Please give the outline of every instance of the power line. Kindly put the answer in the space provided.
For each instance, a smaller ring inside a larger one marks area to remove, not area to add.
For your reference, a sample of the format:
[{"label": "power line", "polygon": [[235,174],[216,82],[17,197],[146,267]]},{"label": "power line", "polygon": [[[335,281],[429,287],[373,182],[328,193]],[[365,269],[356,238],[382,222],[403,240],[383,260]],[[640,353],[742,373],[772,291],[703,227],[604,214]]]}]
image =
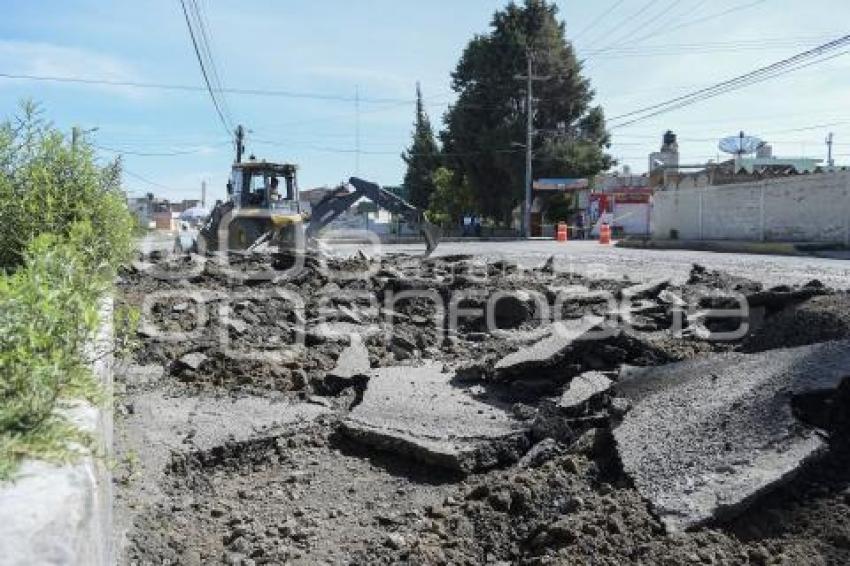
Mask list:
[{"label": "power line", "polygon": [[[671,19],[663,22],[652,30],[641,30],[648,32],[640,37],[645,38],[650,37],[661,32],[665,29],[678,25],[680,21],[699,12],[708,2],[708,0],[697,0],[696,4],[688,7],[686,2],[681,2],[680,5],[685,5],[685,11],[673,16]],[[640,40],[645,42],[645,39]]]},{"label": "power line", "polygon": [[[612,35],[624,26],[632,22],[660,0],[650,0],[632,14],[628,15],[615,24],[614,27],[608,30],[607,35]],[[599,37],[599,39],[603,39],[604,35]],[[598,43],[598,40],[591,43]]]},{"label": "power line", "polygon": [[613,127],[621,127],[707,99],[730,91],[735,90],[814,64],[842,55],[843,52],[818,59],[814,59],[850,44],[850,34],[759,69],[696,91],[694,92],[610,118],[612,122],[635,116],[635,118],[617,124]]},{"label": "power line", "polygon": [[[260,139],[254,138],[252,141],[259,144],[281,147],[300,148],[321,152],[347,154],[353,154],[358,152],[358,148],[332,147],[298,143],[292,143],[276,140]],[[525,153],[525,148],[495,148],[475,151],[455,152],[441,152],[440,155],[453,157],[462,156],[468,156],[492,154],[496,154]],[[395,151],[381,151],[359,150],[359,153],[366,155],[400,155],[401,150]],[[427,155],[425,154],[412,153],[407,155]]]},{"label": "power line", "polygon": [[836,122],[826,123],[802,127],[764,132],[764,133],[768,134],[773,133],[791,133],[795,132],[815,130],[838,125],[842,125],[849,124],[850,121],[840,121]]},{"label": "power line", "polygon": [[[186,191],[187,189],[176,188],[164,185],[151,180],[143,176],[126,169],[127,168],[122,167],[122,173],[127,175],[140,181],[148,185],[158,188],[166,190],[178,192],[182,191]],[[197,189],[193,189],[191,190],[197,191]]]},{"label": "power line", "polygon": [[[632,30],[624,35],[618,37],[606,47],[600,48],[598,52],[603,53],[615,46],[619,45],[628,40],[640,31],[664,16],[669,14],[669,10],[681,0],[673,0],[669,3],[661,8],[663,9],[653,16],[639,24],[634,25]],[[647,9],[652,6],[651,5],[647,7]]]},{"label": "power line", "polygon": [[711,14],[685,22],[681,24],[664,28],[650,32],[643,36],[639,37],[632,42],[633,45],[638,44],[650,38],[668,34],[675,31],[701,23],[722,17],[735,12],[745,10],[763,3],[768,0],[755,0],[755,1],[732,7],[723,11]]},{"label": "power line", "polygon": [[[146,157],[159,157],[188,155],[193,154],[204,153],[208,151],[208,148],[202,148],[179,150],[164,152],[145,152],[122,148],[117,148],[95,144],[90,144],[94,147],[98,149],[115,153],[122,154]],[[217,145],[230,145],[232,142],[225,142],[222,144],[214,144]]]},{"label": "power line", "polygon": [[606,10],[598,15],[592,22],[583,28],[573,36],[572,41],[574,42],[581,36],[594,27],[623,3],[626,0],[618,0],[613,4]]},{"label": "power line", "polygon": [[659,56],[674,56],[678,57],[684,54],[705,54],[709,53],[768,50],[785,47],[804,47],[819,43],[835,35],[810,37],[806,40],[790,38],[767,39],[758,41],[686,43],[680,44],[655,45],[615,48],[605,50],[595,51],[589,55],[588,59],[608,59],[632,57]]},{"label": "power line", "polygon": [[706,94],[691,100],[681,102],[673,106],[634,119],[624,123],[615,125],[614,127],[623,127],[648,118],[662,114],[705,100],[764,81],[804,68],[830,60],[841,56],[849,52],[850,50],[846,50],[839,53],[828,56],[803,64],[799,64],[781,71],[776,71],[760,77],[755,77],[747,82],[741,84],[728,86],[714,93]]},{"label": "power line", "polygon": [[209,80],[208,74],[196,40],[195,33],[192,27],[189,15],[186,6],[185,0],[180,0],[186,23],[195,53],[208,91],[218,116],[226,132],[230,135],[231,129],[223,113]]},{"label": "power line", "polygon": [[[71,83],[123,87],[196,92],[203,92],[208,91],[207,87],[182,84],[116,80],[96,78],[54,76],[0,72],[0,78],[48,82]],[[213,91],[217,92],[244,95],[309,99],[344,102],[354,102],[353,96],[268,89],[256,89],[223,87]],[[360,96],[360,103],[387,104],[415,104],[415,100],[398,98],[370,98]]]},{"label": "power line", "polygon": [[[690,10],[682,13],[643,35],[629,42],[633,46],[637,46],[649,39],[670,33],[677,30],[689,27],[711,20],[719,18],[738,11],[749,9],[767,1],[768,0],[756,0],[752,2],[740,5],[734,6],[723,11],[710,14],[680,23],[673,24],[687,15],[691,15],[705,5],[707,1],[703,0]],[[601,50],[597,54],[608,52],[607,50]],[[592,55],[587,60],[596,59]]]},{"label": "power line", "polygon": [[218,99],[231,130],[233,129],[234,122],[227,98],[220,91],[222,83],[213,52],[212,43],[210,38],[212,34],[208,32],[208,27],[205,15],[202,9],[202,5],[196,0],[190,0],[189,8],[194,18],[198,31],[199,29],[198,42],[205,59],[211,82],[218,92]]}]

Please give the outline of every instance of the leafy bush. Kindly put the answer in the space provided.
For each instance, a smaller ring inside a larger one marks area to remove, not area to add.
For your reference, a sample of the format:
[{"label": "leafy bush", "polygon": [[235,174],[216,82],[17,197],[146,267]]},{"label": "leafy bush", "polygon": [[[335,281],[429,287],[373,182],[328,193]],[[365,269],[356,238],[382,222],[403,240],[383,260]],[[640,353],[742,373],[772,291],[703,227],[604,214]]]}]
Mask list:
[{"label": "leafy bush", "polygon": [[67,237],[76,222],[88,222],[92,229],[89,253],[100,259],[104,267],[114,269],[130,255],[133,241],[133,221],[120,188],[120,162],[116,161],[103,166],[97,164],[92,147],[82,139],[73,144],[60,132],[44,121],[37,105],[27,102],[22,104],[20,114],[13,119],[0,124],[0,267],[10,272],[21,265],[27,245],[40,234],[49,233]]},{"label": "leafy bush", "polygon": [[116,268],[131,254],[133,240],[133,222],[120,189],[120,162],[101,166],[96,163],[92,148],[80,139],[75,145],[41,119],[37,106],[25,102],[19,116],[0,125],[0,479],[8,478],[25,455],[55,461],[69,460],[81,453],[90,440],[55,411],[63,400],[77,398],[99,401],[101,391],[89,368],[83,348],[98,327],[98,306],[112,284]]},{"label": "leafy bush", "polygon": [[54,412],[60,399],[79,397],[94,400],[98,395],[98,387],[84,358],[83,347],[98,327],[98,304],[109,281],[103,276],[93,276],[91,249],[86,246],[92,235],[92,227],[85,222],[73,226],[66,242],[57,236],[45,234],[36,238],[25,251],[25,265],[14,274],[0,277],[0,375],[4,376],[0,384],[0,477],[9,473],[18,459],[26,453],[43,456],[49,454],[52,459],[68,457],[70,453],[62,448],[63,436],[55,432],[69,428]]}]

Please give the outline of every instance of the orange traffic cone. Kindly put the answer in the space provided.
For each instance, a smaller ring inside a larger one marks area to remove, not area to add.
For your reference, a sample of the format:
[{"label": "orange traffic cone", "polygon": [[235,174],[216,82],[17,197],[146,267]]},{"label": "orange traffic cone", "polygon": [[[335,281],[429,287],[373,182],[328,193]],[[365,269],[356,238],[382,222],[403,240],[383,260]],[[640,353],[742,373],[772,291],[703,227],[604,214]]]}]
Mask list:
[{"label": "orange traffic cone", "polygon": [[567,224],[561,221],[557,226],[556,239],[559,242],[566,242],[568,239]]},{"label": "orange traffic cone", "polygon": [[611,244],[611,228],[607,223],[603,223],[600,227],[599,236],[599,244]]}]

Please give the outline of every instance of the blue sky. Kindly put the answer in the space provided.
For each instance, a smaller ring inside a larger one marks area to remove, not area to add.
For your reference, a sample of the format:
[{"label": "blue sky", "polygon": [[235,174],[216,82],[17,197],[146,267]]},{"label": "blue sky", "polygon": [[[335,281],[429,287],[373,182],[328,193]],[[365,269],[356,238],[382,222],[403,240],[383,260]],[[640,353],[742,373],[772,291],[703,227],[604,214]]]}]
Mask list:
[{"label": "blue sky", "polygon": [[[486,32],[493,12],[507,2],[478,0],[362,0],[198,1],[205,13],[223,85],[326,95],[334,99],[229,94],[225,97],[234,120],[249,128],[248,150],[263,159],[298,162],[302,188],[337,183],[356,173],[383,184],[399,184],[405,167],[398,154],[409,143],[416,80],[421,82],[431,120],[437,127],[452,96],[449,75],[467,41],[476,33]],[[622,114],[760,67],[847,33],[850,5],[846,0],[565,0],[556,2],[588,75],[608,116]],[[233,152],[206,93],[0,79],[0,103],[6,116],[27,96],[42,103],[50,119],[62,129],[98,127],[90,138],[101,147],[125,151],[126,187],[137,195],[150,191],[172,198],[197,198],[202,178],[209,182],[211,197],[221,197]],[[0,27],[0,73],[201,86],[202,82],[178,0],[117,1],[6,0]],[[835,131],[837,161],[850,163],[850,112],[845,105],[850,82],[850,54],[615,131],[612,153],[639,173],[646,169],[646,154],[657,149],[662,131],[670,127],[679,134],[683,161],[702,161],[716,156],[716,139],[743,130],[770,141],[779,155],[825,156],[825,133]],[[355,153],[355,91],[359,91],[361,151],[358,165]],[[104,158],[115,154],[111,149],[101,149]],[[143,156],[138,153],[181,153]]]}]

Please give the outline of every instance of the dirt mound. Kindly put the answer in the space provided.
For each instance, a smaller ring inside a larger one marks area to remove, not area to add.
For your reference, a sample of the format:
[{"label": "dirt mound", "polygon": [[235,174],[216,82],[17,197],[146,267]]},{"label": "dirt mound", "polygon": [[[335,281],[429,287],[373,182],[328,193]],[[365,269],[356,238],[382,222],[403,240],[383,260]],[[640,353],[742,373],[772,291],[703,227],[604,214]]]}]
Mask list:
[{"label": "dirt mound", "polygon": [[[436,509],[429,509],[427,519],[410,531],[400,529],[396,540],[405,542],[399,549],[376,543],[361,555],[363,564],[549,564],[554,563],[641,564],[802,564],[845,563],[850,557],[846,536],[847,523],[841,519],[836,523],[832,519],[843,516],[847,509],[846,476],[827,494],[806,493],[806,499],[798,502],[787,493],[732,525],[669,536],[609,459],[575,453],[559,456],[535,469],[504,472],[480,479]],[[793,493],[805,488],[808,480],[802,480],[787,488]],[[828,511],[829,503],[841,506],[838,514]],[[795,521],[794,527],[782,526],[784,520]],[[764,518],[769,516],[772,527],[765,527]]]}]

